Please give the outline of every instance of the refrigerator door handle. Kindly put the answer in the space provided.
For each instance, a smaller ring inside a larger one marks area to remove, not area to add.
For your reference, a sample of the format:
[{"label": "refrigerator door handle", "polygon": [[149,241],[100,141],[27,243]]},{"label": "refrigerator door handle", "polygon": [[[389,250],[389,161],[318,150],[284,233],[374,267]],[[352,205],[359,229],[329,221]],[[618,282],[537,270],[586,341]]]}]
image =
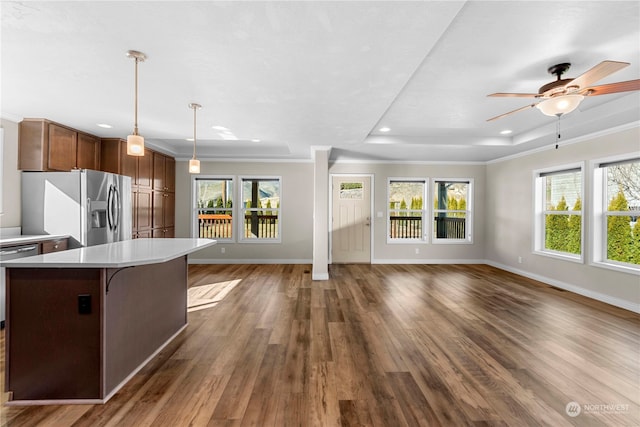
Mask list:
[{"label": "refrigerator door handle", "polygon": [[109,187],[107,199],[107,216],[108,226],[111,231],[113,228],[113,187],[111,184]]},{"label": "refrigerator door handle", "polygon": [[113,198],[112,200],[114,216],[114,222],[113,229],[115,230],[118,228],[120,219],[120,197],[118,188],[114,184],[113,189]]}]

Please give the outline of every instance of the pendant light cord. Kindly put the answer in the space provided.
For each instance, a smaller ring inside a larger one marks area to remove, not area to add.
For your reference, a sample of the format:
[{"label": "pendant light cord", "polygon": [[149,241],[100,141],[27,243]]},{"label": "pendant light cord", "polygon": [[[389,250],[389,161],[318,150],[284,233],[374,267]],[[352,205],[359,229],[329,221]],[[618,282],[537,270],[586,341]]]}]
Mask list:
[{"label": "pendant light cord", "polygon": [[138,135],[138,67],[139,59],[137,56],[135,59],[135,86],[134,109],[134,135]]},{"label": "pendant light cord", "polygon": [[193,159],[196,159],[196,116],[197,106],[195,106],[193,107],[194,113],[194,124],[193,137],[194,141],[193,150]]}]

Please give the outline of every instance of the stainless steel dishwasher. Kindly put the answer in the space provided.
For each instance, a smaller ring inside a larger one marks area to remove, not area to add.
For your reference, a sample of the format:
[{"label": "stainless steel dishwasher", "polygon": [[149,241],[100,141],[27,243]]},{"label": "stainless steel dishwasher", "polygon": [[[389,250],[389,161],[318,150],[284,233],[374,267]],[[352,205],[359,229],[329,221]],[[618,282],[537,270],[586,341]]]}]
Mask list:
[{"label": "stainless steel dishwasher", "polygon": [[0,250],[0,329],[4,327],[6,313],[5,308],[5,291],[5,269],[2,265],[2,262],[5,261],[37,255],[40,253],[40,243],[34,243],[32,244],[25,244],[2,247]]}]

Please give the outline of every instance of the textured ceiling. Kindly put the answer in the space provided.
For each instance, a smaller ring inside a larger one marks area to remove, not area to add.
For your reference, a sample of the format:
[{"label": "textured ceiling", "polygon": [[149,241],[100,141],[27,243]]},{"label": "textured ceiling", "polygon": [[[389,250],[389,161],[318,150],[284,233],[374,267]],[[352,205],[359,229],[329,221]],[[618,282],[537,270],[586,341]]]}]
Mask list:
[{"label": "textured ceiling", "polygon": [[[1,90],[1,117],[19,121],[24,117],[43,117],[104,137],[126,137],[133,129],[134,62],[124,55],[130,48],[144,52],[149,59],[139,65],[139,128],[148,145],[184,159],[192,155],[193,112],[187,106],[194,101],[204,106],[198,113],[198,152],[199,158],[310,159],[312,146],[332,146],[331,159],[438,161],[486,161],[555,143],[556,120],[532,108],[490,123],[486,119],[531,103],[527,98],[487,98],[492,92],[533,92],[555,78],[547,73],[548,66],[563,62],[573,63],[566,77],[576,77],[605,59],[628,62],[632,65],[597,83],[607,83],[640,78],[640,2],[502,2],[488,1],[406,2],[386,1],[364,2],[152,2],[4,2],[0,3],[2,19]],[[561,119],[563,140],[607,129],[627,126],[640,120],[640,96],[638,92],[587,97],[577,110]],[[98,123],[111,124],[111,130],[97,127]],[[385,134],[377,130],[384,125],[392,129]],[[507,128],[513,131],[506,137],[499,133]]]}]

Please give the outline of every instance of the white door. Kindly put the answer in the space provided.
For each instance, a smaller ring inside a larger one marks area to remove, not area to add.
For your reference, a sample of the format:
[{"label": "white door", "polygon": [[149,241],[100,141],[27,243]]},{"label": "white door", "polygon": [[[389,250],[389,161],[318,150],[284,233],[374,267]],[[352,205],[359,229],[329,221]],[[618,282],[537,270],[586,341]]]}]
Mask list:
[{"label": "white door", "polygon": [[370,176],[365,176],[333,176],[332,181],[332,247],[331,251],[333,263],[370,263],[371,229]]}]

